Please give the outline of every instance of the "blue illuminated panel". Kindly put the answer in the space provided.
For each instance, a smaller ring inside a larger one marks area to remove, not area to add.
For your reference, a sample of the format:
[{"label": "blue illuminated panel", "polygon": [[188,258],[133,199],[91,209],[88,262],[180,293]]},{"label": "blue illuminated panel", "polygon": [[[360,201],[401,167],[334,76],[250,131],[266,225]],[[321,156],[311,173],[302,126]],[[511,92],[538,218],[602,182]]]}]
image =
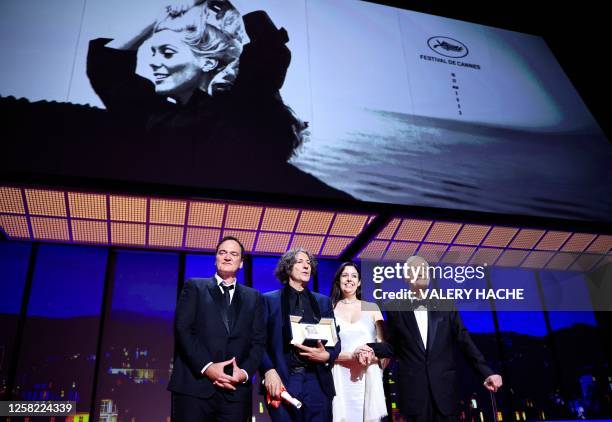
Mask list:
[{"label": "blue illuminated panel", "polygon": [[20,314],[22,296],[27,272],[31,248],[30,243],[4,242],[0,242],[0,314],[5,315],[16,315]]},{"label": "blue illuminated panel", "polygon": [[584,415],[589,418],[610,416],[605,413],[607,398],[605,393],[609,390],[608,369],[595,314],[591,311],[586,310],[591,302],[585,281],[585,274],[559,271],[540,271],[540,278],[547,308],[556,308],[560,305],[567,310],[577,306],[583,311],[550,311],[548,315],[552,332],[552,337],[559,363],[565,410],[578,420]]},{"label": "blue illuminated panel", "polygon": [[179,263],[178,254],[134,251],[118,251],[116,255],[112,302],[106,319],[96,401],[96,418],[110,417],[117,412],[126,420],[163,421],[170,416],[170,396],[166,389],[170,373],[174,345],[173,322],[177,293]]},{"label": "blue illuminated panel", "polygon": [[329,296],[333,282],[334,275],[341,264],[341,261],[329,260],[320,260],[318,263],[318,292],[324,295]]},{"label": "blue illuminated panel", "polygon": [[252,274],[252,287],[264,293],[282,288],[281,282],[274,276],[274,271],[278,262],[278,258],[264,257],[253,257],[252,263],[253,267]]},{"label": "blue illuminated panel", "polygon": [[17,398],[24,400],[77,400],[77,411],[89,413],[93,383],[104,281],[108,254],[106,249],[98,248],[53,245],[40,245],[34,272],[25,328],[16,377]]},{"label": "blue illuminated panel", "polygon": [[[505,362],[510,373],[506,374],[505,386],[504,390],[513,392],[511,412],[525,413],[527,420],[541,419],[540,415],[543,411],[548,419],[554,414],[554,396],[557,388],[556,377],[553,365],[553,356],[548,344],[546,324],[543,311],[501,311],[497,313]],[[506,269],[491,269],[490,274],[492,288],[524,288],[526,300],[530,300],[529,309],[536,309],[541,308],[535,275],[533,270],[510,268]],[[512,309],[513,304],[508,304],[506,309]],[[499,300],[496,304],[503,305]]]},{"label": "blue illuminated panel", "polygon": [[17,331],[18,320],[22,302],[31,248],[30,243],[0,242],[0,327],[3,327],[0,331],[0,399],[7,399],[7,379],[9,366],[13,357],[14,344]]}]

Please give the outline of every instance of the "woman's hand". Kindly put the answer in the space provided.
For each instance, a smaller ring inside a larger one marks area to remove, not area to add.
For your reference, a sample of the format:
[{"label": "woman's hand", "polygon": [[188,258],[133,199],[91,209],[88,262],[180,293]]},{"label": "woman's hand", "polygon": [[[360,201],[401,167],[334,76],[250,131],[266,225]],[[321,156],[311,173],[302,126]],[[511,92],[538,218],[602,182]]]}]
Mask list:
[{"label": "woman's hand", "polygon": [[373,349],[369,346],[367,344],[363,344],[355,349],[356,354],[357,353],[364,352],[372,352],[373,354]]},{"label": "woman's hand", "polygon": [[353,352],[353,360],[360,364],[360,365],[365,367],[369,365],[368,352],[355,352],[357,351]]},{"label": "woman's hand", "polygon": [[374,351],[362,350],[356,349],[352,355],[354,361],[358,362],[362,366],[366,367],[373,363],[377,362],[377,360],[373,352]]},{"label": "woman's hand", "polygon": [[179,16],[183,14],[191,8],[197,4],[194,0],[170,0],[170,2],[165,6],[164,11],[166,14],[172,18]]},{"label": "woman's hand", "polygon": [[365,367],[371,364],[375,358],[373,349],[366,344],[365,344],[356,348],[353,354],[353,358],[361,365]]}]

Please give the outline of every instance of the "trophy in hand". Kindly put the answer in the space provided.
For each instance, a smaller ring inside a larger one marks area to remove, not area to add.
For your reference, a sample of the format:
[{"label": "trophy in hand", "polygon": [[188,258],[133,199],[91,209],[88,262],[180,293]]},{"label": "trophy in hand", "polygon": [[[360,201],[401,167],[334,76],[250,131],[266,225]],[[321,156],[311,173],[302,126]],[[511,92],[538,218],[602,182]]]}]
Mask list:
[{"label": "trophy in hand", "polygon": [[323,318],[317,323],[301,323],[302,318],[301,316],[291,315],[290,318],[292,337],[291,344],[301,344],[310,347],[316,347],[319,341],[326,347],[334,347],[338,339],[335,324],[333,318]]}]

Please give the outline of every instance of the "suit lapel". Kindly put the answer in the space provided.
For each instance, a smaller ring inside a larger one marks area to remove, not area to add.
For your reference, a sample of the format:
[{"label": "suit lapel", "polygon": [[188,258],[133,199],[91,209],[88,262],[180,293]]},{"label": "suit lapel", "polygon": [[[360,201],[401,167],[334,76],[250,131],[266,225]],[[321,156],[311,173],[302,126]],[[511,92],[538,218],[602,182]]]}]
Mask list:
[{"label": "suit lapel", "polygon": [[424,345],[418,326],[415,315],[413,311],[400,311],[399,314],[404,318],[404,322],[409,331],[416,340],[417,346],[422,353],[425,353],[425,349]]},{"label": "suit lapel", "polygon": [[220,289],[217,284],[216,279],[213,279],[213,283],[209,285],[208,289],[211,296],[218,310],[224,325],[228,334],[229,334],[230,330],[227,312],[222,302],[223,300],[223,296]]},{"label": "suit lapel", "polygon": [[289,301],[289,287],[285,286],[281,291],[281,312],[282,324],[283,342],[283,346],[284,350],[288,350],[290,343],[292,339],[290,323],[289,314],[289,308],[290,310]]},{"label": "suit lapel", "polygon": [[230,331],[232,331],[237,324],[238,319],[240,315],[242,300],[242,287],[236,281],[234,294],[232,298],[230,309],[230,313],[232,317],[231,322]]},{"label": "suit lapel", "polygon": [[434,342],[437,330],[438,322],[440,321],[441,317],[440,313],[436,311],[428,311],[428,327],[427,350],[431,351],[431,348]]},{"label": "suit lapel", "polygon": [[321,313],[319,305],[316,299],[312,293],[309,289],[305,289],[305,290],[310,302],[312,311],[313,312],[314,322],[318,323],[321,319]]}]

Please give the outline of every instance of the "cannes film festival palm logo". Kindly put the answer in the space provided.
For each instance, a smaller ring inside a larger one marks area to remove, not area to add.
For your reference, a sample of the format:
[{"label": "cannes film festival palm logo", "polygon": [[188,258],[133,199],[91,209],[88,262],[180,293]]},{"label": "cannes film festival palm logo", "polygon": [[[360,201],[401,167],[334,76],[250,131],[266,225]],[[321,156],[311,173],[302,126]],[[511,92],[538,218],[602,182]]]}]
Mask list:
[{"label": "cannes film festival palm logo", "polygon": [[457,40],[448,37],[440,36],[436,36],[428,39],[428,44],[429,48],[438,54],[446,57],[457,58],[461,58],[467,56],[469,52],[467,46],[461,42]]}]

